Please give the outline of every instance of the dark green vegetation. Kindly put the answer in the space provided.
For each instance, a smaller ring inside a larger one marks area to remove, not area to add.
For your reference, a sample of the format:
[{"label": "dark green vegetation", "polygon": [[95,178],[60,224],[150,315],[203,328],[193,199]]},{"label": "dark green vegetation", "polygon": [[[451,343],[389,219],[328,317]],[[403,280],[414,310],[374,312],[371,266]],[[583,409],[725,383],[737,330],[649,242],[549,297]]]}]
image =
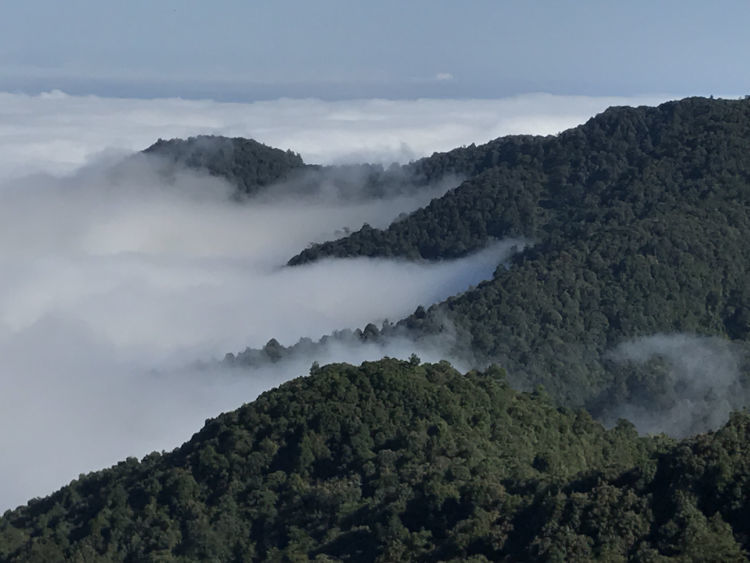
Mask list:
[{"label": "dark green vegetation", "polygon": [[383,231],[366,227],[343,239],[311,247],[289,261],[298,264],[324,256],[400,256],[433,260],[456,257],[478,249],[493,239],[524,235],[535,245],[516,255],[510,268],[498,268],[493,280],[425,311],[421,310],[399,324],[417,336],[438,332],[448,319],[464,338],[452,353],[470,349],[475,356],[503,364],[514,384],[529,388],[541,383],[558,400],[570,405],[586,405],[594,413],[637,394],[648,396],[648,382],[628,376],[606,359],[606,352],[624,340],[659,333],[682,332],[744,341],[750,337],[750,187],[750,102],[693,98],[649,108],[612,108],[583,125],[553,137],[510,137],[432,157],[421,164],[447,162],[469,174],[472,162],[477,173],[448,194]]},{"label": "dark green vegetation", "polygon": [[497,368],[461,375],[445,363],[431,365],[386,359],[356,367],[343,364],[329,365],[262,395],[255,402],[212,420],[186,444],[170,453],[127,460],[110,469],[84,476],[51,496],[5,514],[0,522],[0,558],[4,561],[148,561],[355,560],[360,561],[541,559],[558,561],[588,559],[654,561],[663,555],[736,561],[749,546],[747,496],[750,492],[750,417],[737,414],[721,431],[679,443],[663,438],[639,438],[627,422],[606,431],[583,411],[556,408],[544,393],[517,393],[506,384],[504,372]]},{"label": "dark green vegetation", "polygon": [[287,178],[292,172],[305,166],[300,155],[267,146],[251,139],[222,137],[218,136],[198,136],[185,139],[159,140],[142,152],[146,154],[161,157],[171,164],[203,171],[211,175],[223,177],[236,186],[240,194],[251,194],[263,187]]},{"label": "dark green vegetation", "polygon": [[394,164],[386,168],[378,164],[361,164],[330,166],[306,164],[299,154],[270,147],[251,139],[216,136],[199,136],[186,139],[159,140],[143,151],[144,154],[161,158],[167,165],[166,173],[170,173],[179,168],[186,168],[225,179],[236,188],[236,195],[244,197],[264,194],[264,188],[274,187],[267,195],[277,200],[286,196],[331,197],[346,200],[389,197],[410,193],[438,182],[475,173],[477,168],[472,161],[459,159],[452,155],[437,155],[402,166]]},{"label": "dark green vegetation", "polygon": [[460,256],[484,246],[489,240],[521,235],[536,240],[581,234],[580,229],[595,223],[619,225],[650,216],[655,217],[676,207],[709,207],[718,199],[747,198],[748,150],[750,143],[750,101],[692,98],[652,107],[613,107],[582,125],[552,137],[512,136],[499,138],[484,145],[461,148],[421,160],[411,165],[432,177],[451,172],[469,177],[459,188],[385,230],[364,229],[345,238],[308,248],[289,262],[298,264],[324,256],[400,256],[433,260]]}]

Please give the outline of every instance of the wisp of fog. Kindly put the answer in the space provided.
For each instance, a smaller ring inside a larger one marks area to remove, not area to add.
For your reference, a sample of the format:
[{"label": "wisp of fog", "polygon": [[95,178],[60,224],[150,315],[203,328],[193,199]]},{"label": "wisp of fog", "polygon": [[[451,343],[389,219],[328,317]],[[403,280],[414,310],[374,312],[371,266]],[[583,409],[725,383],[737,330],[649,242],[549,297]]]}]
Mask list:
[{"label": "wisp of fog", "polygon": [[[273,199],[272,188],[258,198],[238,203],[230,197],[233,188],[217,178],[185,170],[166,179],[151,159],[140,157],[124,159],[105,158],[63,178],[38,174],[1,185],[0,232],[0,379],[2,383],[0,447],[5,455],[0,468],[0,507],[7,508],[46,493],[85,472],[106,466],[126,457],[176,447],[201,426],[204,419],[253,400],[259,392],[307,372],[312,358],[300,358],[250,371],[188,368],[196,361],[222,357],[226,352],[261,346],[272,337],[287,345],[303,337],[318,337],[335,330],[402,318],[419,306],[439,301],[491,276],[496,265],[511,253],[511,243],[501,243],[463,260],[431,264],[369,259],[329,260],[302,267],[285,267],[286,260],[308,244],[334,237],[337,231],[359,228],[364,222],[383,227],[400,214],[415,209],[451,187],[439,185],[382,199],[345,198],[323,191],[315,197]],[[315,359],[358,362],[387,355],[405,357],[417,351],[426,359],[440,360],[438,350],[422,350],[402,338],[381,346],[334,344]]]},{"label": "wisp of fog", "polygon": [[647,392],[648,396],[613,407],[604,417],[606,423],[611,425],[620,417],[632,422],[640,433],[647,434],[663,433],[680,438],[715,429],[726,423],[732,411],[748,407],[750,403],[750,390],[743,366],[747,358],[746,351],[737,343],[719,338],[677,333],[673,334],[657,334],[623,342],[608,355],[610,359],[626,366],[637,367],[651,363],[652,387]]}]

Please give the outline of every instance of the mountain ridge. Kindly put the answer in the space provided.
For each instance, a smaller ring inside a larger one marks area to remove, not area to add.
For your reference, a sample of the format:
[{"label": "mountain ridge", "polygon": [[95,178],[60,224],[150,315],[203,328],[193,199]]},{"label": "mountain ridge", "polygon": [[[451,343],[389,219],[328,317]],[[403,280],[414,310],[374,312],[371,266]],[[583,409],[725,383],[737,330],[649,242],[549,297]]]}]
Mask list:
[{"label": "mountain ridge", "polygon": [[238,409],[207,421],[205,427],[174,452],[127,460],[110,469],[84,476],[50,496],[4,514],[0,521],[0,559],[5,561],[78,560],[96,561],[199,560],[245,561],[298,559],[383,561],[390,560],[555,560],[560,557],[649,560],[672,556],[736,558],[745,556],[750,542],[744,527],[750,483],[746,452],[750,450],[750,416],[738,413],[718,432],[678,442],[662,437],[640,438],[626,421],[607,431],[583,411],[557,408],[543,392],[519,393],[510,389],[500,368],[461,375],[448,365],[385,359],[356,367],[344,364],[314,367],[308,377],[292,380]]}]

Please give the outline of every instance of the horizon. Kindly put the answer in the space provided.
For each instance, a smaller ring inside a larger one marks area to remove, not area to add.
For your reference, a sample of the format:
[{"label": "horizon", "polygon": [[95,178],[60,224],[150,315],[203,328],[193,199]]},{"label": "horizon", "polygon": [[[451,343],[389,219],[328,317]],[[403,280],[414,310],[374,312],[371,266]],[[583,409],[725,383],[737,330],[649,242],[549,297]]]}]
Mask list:
[{"label": "horizon", "polygon": [[492,99],[543,91],[555,95],[628,96],[661,94],[720,95],[724,92],[750,92],[750,80],[742,54],[750,50],[750,39],[744,29],[750,13],[750,4],[736,0],[722,2],[722,9],[696,1],[632,2],[625,4],[602,4],[593,0],[534,3],[478,1],[468,7],[445,1],[385,2],[370,4],[326,0],[313,5],[297,0],[254,4],[225,0],[206,5],[196,1],[165,0],[155,4],[141,0],[119,5],[82,0],[62,5],[51,0],[4,2],[5,16],[0,23],[0,90],[33,94],[57,89],[77,95],[93,94],[107,97],[207,99],[244,102],[285,98],[319,98],[328,101],[377,98]]}]

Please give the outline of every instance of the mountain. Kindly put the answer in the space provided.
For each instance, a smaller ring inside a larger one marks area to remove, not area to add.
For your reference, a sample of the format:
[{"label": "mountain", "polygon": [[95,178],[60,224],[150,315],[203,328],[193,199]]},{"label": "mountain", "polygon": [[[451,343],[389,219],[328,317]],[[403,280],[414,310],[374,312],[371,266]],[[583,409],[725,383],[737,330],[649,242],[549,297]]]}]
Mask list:
[{"label": "mountain", "polygon": [[288,196],[318,197],[325,196],[346,200],[382,198],[407,194],[445,181],[452,182],[457,178],[475,175],[492,164],[476,158],[477,148],[473,146],[431,156],[403,165],[394,163],[387,167],[380,164],[361,164],[321,165],[305,163],[299,154],[271,147],[251,139],[203,135],[182,139],[160,140],[142,151],[143,154],[160,159],[167,164],[167,173],[179,167],[222,178],[234,186],[239,196],[252,196],[264,192],[265,188],[273,187],[272,196],[276,198]]},{"label": "mountain", "polygon": [[260,396],[256,401],[210,421],[188,442],[173,452],[126,460],[115,467],[79,478],[53,495],[4,514],[0,522],[0,558],[4,561],[187,561],[316,560],[325,561],[466,560],[657,559],[661,556],[737,560],[750,545],[746,527],[750,486],[750,416],[737,414],[721,431],[678,443],[663,437],[640,438],[624,420],[608,432],[583,411],[556,408],[543,393],[518,393],[509,387],[500,368],[460,375],[446,363],[424,364],[386,359],[354,367],[343,363],[326,366]]},{"label": "mountain", "polygon": [[280,181],[288,177],[292,172],[305,166],[299,154],[270,147],[251,139],[216,136],[198,136],[185,139],[159,140],[142,152],[148,155],[158,157],[175,166],[181,166],[224,178],[236,187],[241,194],[252,194],[261,188]]},{"label": "mountain", "polygon": [[627,224],[634,218],[657,216],[676,207],[701,205],[706,208],[717,199],[746,198],[750,118],[750,101],[690,98],[653,107],[613,107],[578,127],[547,137],[521,136],[502,137],[484,145],[466,147],[418,161],[419,168],[457,170],[469,178],[454,191],[385,230],[364,229],[341,239],[309,247],[289,261],[292,266],[327,256],[399,256],[432,260],[453,258],[481,248],[493,239],[524,236],[538,240],[561,235],[568,236],[590,223]]},{"label": "mountain", "polygon": [[683,333],[732,340],[744,349],[750,336],[750,244],[750,101],[691,98],[654,107],[613,107],[580,126],[551,137],[505,137],[477,147],[466,147],[431,159],[474,163],[476,172],[454,190],[382,231],[366,226],[344,238],[312,246],[288,261],[293,266],[324,257],[382,256],[434,261],[462,256],[502,237],[524,237],[531,243],[514,257],[509,267],[498,267],[492,280],[401,321],[397,327],[423,338],[447,328],[463,336],[449,352],[458,357],[465,353],[505,366],[514,385],[529,389],[540,383],[560,402],[598,412],[636,396],[653,397],[659,374],[645,377],[610,361],[611,352],[625,341],[661,334]]}]

